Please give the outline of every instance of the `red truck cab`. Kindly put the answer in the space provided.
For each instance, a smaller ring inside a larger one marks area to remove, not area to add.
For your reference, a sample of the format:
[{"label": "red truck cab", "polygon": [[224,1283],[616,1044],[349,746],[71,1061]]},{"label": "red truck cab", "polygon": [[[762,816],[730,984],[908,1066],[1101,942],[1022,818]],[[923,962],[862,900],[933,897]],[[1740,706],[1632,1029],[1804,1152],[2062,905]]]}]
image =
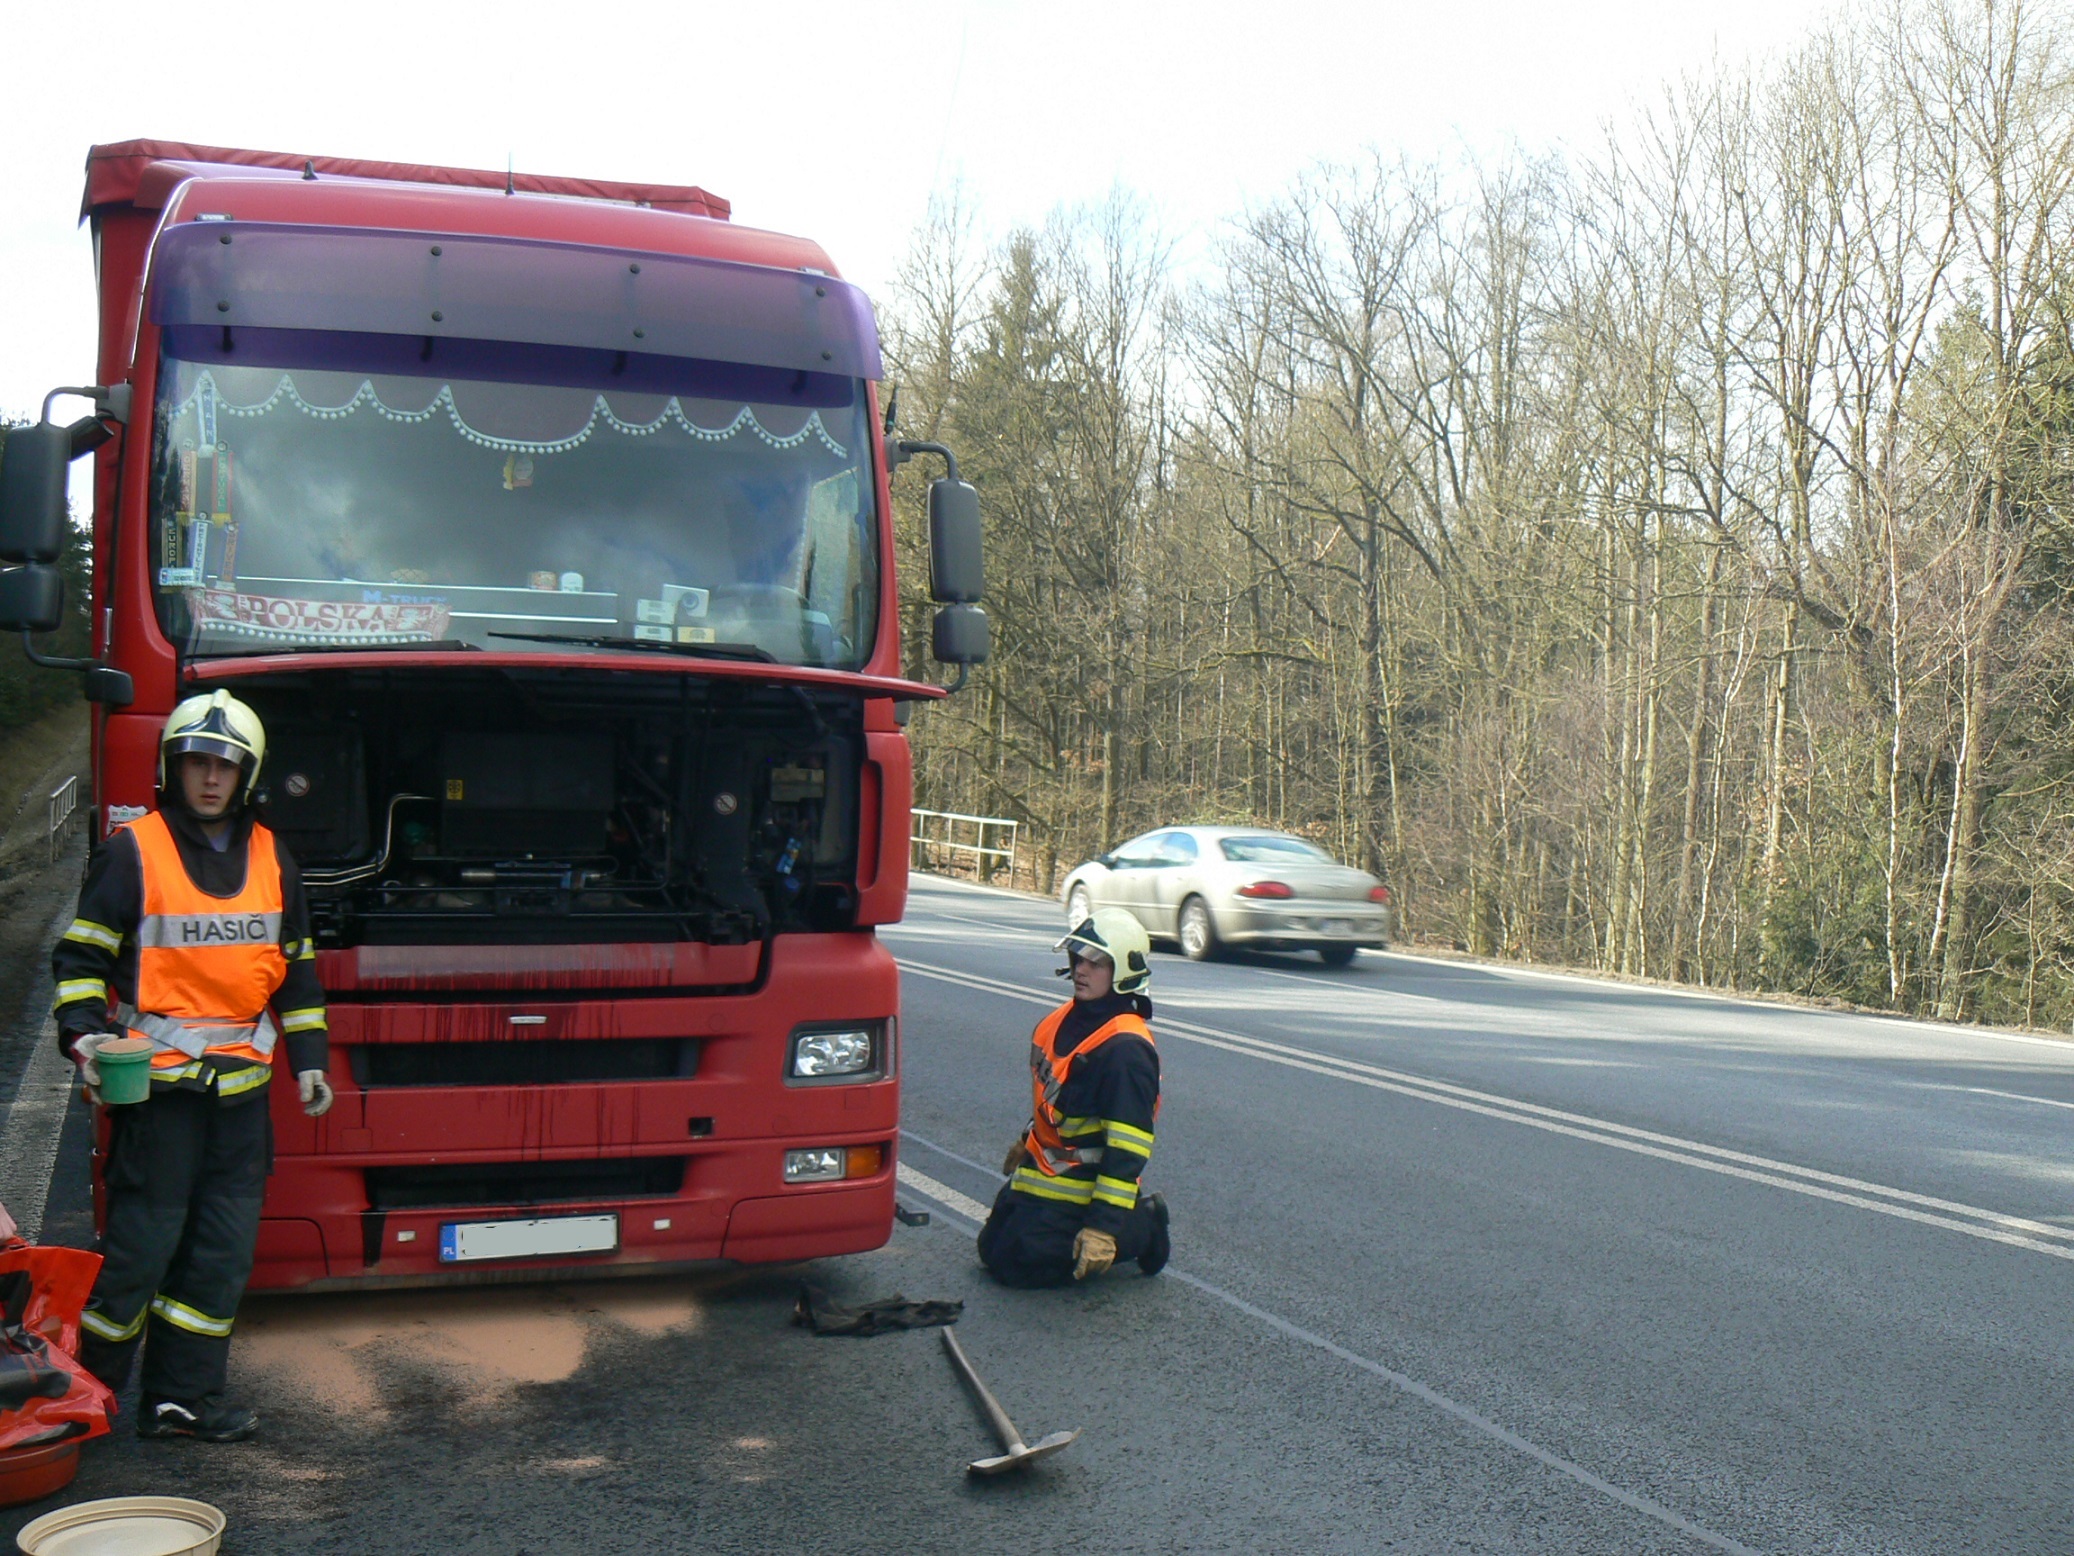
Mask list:
[{"label": "red truck cab", "polygon": [[[911,782],[905,713],[940,689],[901,676],[888,461],[920,449],[883,436],[873,310],[812,242],[732,225],[727,203],[703,191],[133,142],[92,151],[83,214],[93,227],[101,311],[95,417],[34,429],[43,470],[96,441],[92,617],[96,838],[152,804],[158,731],[180,697],[225,686],[266,721],[265,816],[300,862],[329,1012],[335,1107],[312,1121],[275,1087],[276,1157],[252,1284],[273,1289],[822,1256],[879,1247],[892,1224],[899,1079],[897,970],[873,931],[903,911]],[[974,501],[953,467],[931,493],[940,658],[964,665],[984,656]],[[12,440],[0,484],[0,626],[48,628],[50,546],[21,515],[39,502]]]}]

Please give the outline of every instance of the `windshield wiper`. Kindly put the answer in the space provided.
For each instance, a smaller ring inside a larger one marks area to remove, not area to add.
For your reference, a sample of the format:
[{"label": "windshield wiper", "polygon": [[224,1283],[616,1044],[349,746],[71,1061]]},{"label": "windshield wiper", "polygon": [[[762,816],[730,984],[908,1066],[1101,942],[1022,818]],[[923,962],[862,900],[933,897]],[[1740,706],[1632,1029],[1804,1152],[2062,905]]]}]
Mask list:
[{"label": "windshield wiper", "polygon": [[665,652],[692,657],[709,657],[777,664],[776,658],[762,648],[746,643],[718,642],[696,643],[590,635],[533,633],[489,631],[486,635],[490,637],[556,644]]},{"label": "windshield wiper", "polygon": [[189,653],[190,660],[363,652],[449,651],[481,651],[479,645],[455,639],[404,641],[387,640],[359,643],[342,642],[307,644],[290,644],[265,648],[242,649],[228,652]]}]

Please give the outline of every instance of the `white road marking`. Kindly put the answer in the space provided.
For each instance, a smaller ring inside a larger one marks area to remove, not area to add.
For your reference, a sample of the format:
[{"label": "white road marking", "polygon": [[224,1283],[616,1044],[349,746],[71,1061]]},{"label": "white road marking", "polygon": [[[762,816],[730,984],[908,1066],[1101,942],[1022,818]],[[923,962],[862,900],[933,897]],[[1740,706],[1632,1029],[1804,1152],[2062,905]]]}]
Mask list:
[{"label": "white road marking", "polygon": [[1248,969],[1249,975],[1276,978],[1299,983],[1313,990],[1340,997],[1363,996],[1380,1002],[1411,1001],[1439,1004],[1456,1004],[1444,997],[1421,994],[1394,988],[1376,988],[1364,985],[1347,985],[1328,982],[1323,975],[1304,975],[1258,967]]},{"label": "white road marking", "polygon": [[[1781,1015],[1820,1016],[1876,1022],[1889,1027],[1901,1027],[1944,1037],[1973,1037],[2027,1045],[2053,1047],[2064,1053],[2074,1052],[2074,1038],[2026,1034],[1981,1026],[1933,1022],[1876,1011],[1834,1011],[1770,1001],[1716,989],[1646,981],[1625,981],[1573,970],[1527,966],[1494,961],[1429,956],[1392,945],[1385,955],[1428,966],[1469,971],[1512,980],[1545,980],[1603,988],[1631,994],[1656,994]],[[916,871],[914,876],[930,884],[1027,903],[1051,900],[997,887],[988,887]]]},{"label": "white road marking", "polygon": [[1390,955],[1429,966],[1469,970],[1515,981],[1543,980],[1601,988],[1632,994],[1660,995],[1711,1003],[1738,1010],[1759,1011],[1779,1016],[1826,1017],[1832,1020],[1858,1020],[1950,1038],[1970,1037],[2074,1051],[2074,1039],[2018,1033],[1983,1026],[1932,1022],[1896,1014],[1865,1010],[1831,1010],[1755,998],[1723,990],[1644,981],[1625,981],[1580,972],[1426,956],[1393,948]]},{"label": "white road marking", "polygon": [[[1000,918],[984,919],[931,906],[922,910],[930,919],[975,925],[998,931],[1025,934],[1030,931],[1027,925],[1006,922]],[[916,929],[918,925],[916,919],[908,918],[897,924],[882,926],[882,932],[897,932]],[[1058,922],[1062,934],[1066,926],[1061,918]],[[1030,904],[1034,911],[1038,905]]]},{"label": "white road marking", "polygon": [[[1503,1426],[1424,1383],[1339,1344],[1209,1282],[1169,1265],[1165,1274],[1201,1294],[1267,1326],[1284,1337],[1320,1351],[1388,1383],[1392,1387],[1448,1415],[1469,1428],[1642,1515],[1674,1529],[1712,1549],[1738,1556],[1759,1556],[1753,1549],[1700,1525],[1669,1508],[1624,1489]],[[902,1162],[896,1168],[900,1182],[978,1227],[987,1219],[985,1206]],[[904,1131],[907,1137],[937,1151],[932,1142]]]},{"label": "white road marking", "polygon": [[63,1126],[77,1072],[57,1049],[55,1021],[46,1019],[0,1130],[0,1204],[5,1204],[24,1238],[35,1242],[43,1224]]},{"label": "white road marking", "polygon": [[987,1206],[921,1173],[903,1161],[897,1164],[896,1171],[898,1181],[973,1222],[977,1226],[984,1223],[988,1214]]},{"label": "white road marking", "polygon": [[1031,930],[950,915],[931,915],[931,921],[904,923],[898,926],[882,927],[879,933],[907,940],[939,940],[949,938],[965,941],[986,941],[1029,946]]},{"label": "white road marking", "polygon": [[[5,1204],[24,1238],[35,1242],[42,1228],[64,1120],[77,1072],[57,1049],[55,1017],[45,1017],[0,1130],[0,1204]],[[68,900],[46,938],[54,938],[74,917],[74,907]],[[48,985],[48,974],[39,974],[41,984]]]},{"label": "white road marking", "polygon": [[2074,1109],[2074,1102],[2064,1101],[1977,1087],[1953,1088],[1970,1093],[2060,1108]]},{"label": "white road marking", "polygon": [[924,882],[929,889],[942,888],[1034,905],[1050,904],[1064,911],[1054,898],[1010,888],[982,884],[916,870],[911,872],[911,879]]},{"label": "white road marking", "polygon": [[[1566,1111],[1245,1035],[1168,1019],[1159,1024],[1160,1033],[1302,1071],[1618,1149],[2059,1258],[2074,1262],[2074,1248],[2039,1239],[2074,1239],[2074,1230],[1982,1208]],[[902,970],[971,989],[1050,1008],[1055,998],[977,975],[902,960]]]}]

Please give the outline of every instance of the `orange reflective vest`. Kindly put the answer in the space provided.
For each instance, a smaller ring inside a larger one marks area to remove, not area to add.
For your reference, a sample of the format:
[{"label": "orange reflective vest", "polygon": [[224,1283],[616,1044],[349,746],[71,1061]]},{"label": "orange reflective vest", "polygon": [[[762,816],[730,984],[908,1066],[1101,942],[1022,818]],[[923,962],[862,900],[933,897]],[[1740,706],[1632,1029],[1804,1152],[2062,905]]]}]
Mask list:
[{"label": "orange reflective vest", "polygon": [[285,894],[271,831],[255,823],[247,839],[245,880],[240,891],[229,898],[206,894],[189,878],[167,822],[155,811],[127,825],[137,845],[142,869],[142,914],[134,933],[138,954],[134,1004],[121,1005],[114,1015],[133,1035],[152,1042],[154,1071],[195,1065],[205,1054],[269,1064],[278,1034],[266,1005],[286,977],[287,960],[281,946]]},{"label": "orange reflective vest", "polygon": [[[1132,1035],[1153,1043],[1151,1029],[1143,1018],[1131,1012],[1119,1015],[1095,1030],[1068,1054],[1058,1056],[1052,1046],[1059,1030],[1073,1006],[1071,1000],[1042,1019],[1033,1032],[1030,1060],[1033,1084],[1032,1123],[1025,1142],[1033,1165],[1047,1177],[1057,1177],[1075,1166],[1098,1166],[1104,1155],[1104,1120],[1066,1118],[1056,1106],[1072,1063],[1119,1035]],[[1091,1144],[1075,1143],[1090,1138]]]}]

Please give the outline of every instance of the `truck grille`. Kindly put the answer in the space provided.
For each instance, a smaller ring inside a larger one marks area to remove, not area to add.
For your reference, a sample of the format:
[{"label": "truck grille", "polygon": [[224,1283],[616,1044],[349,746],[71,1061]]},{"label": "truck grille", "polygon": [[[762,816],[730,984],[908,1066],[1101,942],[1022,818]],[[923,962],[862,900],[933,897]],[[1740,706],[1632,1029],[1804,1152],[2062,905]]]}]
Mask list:
[{"label": "truck grille", "polygon": [[688,1077],[696,1074],[700,1045],[697,1039],[662,1038],[658,1039],[539,1039],[358,1045],[351,1050],[354,1078],[364,1088],[447,1086],[498,1087],[637,1081]]},{"label": "truck grille", "polygon": [[370,1209],[380,1211],[416,1209],[518,1206],[676,1196],[682,1189],[687,1167],[683,1157],[623,1160],[544,1161],[371,1168],[364,1173]]}]

